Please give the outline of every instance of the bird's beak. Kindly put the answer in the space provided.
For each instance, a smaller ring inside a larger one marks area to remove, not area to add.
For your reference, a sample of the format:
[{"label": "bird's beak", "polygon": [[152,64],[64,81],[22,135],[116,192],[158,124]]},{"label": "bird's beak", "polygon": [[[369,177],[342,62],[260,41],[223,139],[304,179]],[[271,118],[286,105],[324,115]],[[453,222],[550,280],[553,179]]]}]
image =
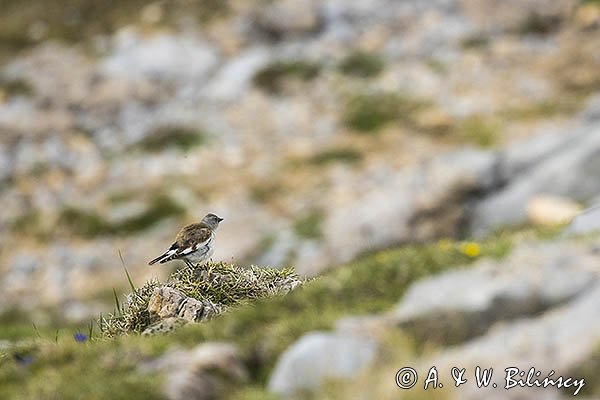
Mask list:
[{"label": "bird's beak", "polygon": [[224,219],[219,217],[219,222],[223,221]]}]

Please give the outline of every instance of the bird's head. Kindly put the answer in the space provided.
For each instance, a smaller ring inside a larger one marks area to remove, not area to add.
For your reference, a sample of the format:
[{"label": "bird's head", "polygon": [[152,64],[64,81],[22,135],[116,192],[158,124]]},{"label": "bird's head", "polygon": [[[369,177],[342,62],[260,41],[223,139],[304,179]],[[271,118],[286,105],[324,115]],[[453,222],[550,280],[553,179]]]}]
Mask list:
[{"label": "bird's head", "polygon": [[212,213],[208,213],[202,220],[202,222],[211,228],[211,229],[216,230],[219,224],[223,219]]}]

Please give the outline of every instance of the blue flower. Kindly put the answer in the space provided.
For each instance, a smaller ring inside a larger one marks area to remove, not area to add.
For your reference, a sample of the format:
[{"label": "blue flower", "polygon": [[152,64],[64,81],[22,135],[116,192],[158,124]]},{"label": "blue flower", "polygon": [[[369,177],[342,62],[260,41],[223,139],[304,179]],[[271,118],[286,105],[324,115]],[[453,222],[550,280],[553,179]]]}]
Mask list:
[{"label": "blue flower", "polygon": [[87,335],[80,332],[78,332],[74,334],[74,337],[75,341],[80,343],[84,342],[88,340],[88,336]]},{"label": "blue flower", "polygon": [[33,363],[34,359],[35,360],[33,356],[31,355],[21,355],[23,354],[16,353],[15,355],[14,353],[14,358],[17,363],[23,366],[28,366]]}]

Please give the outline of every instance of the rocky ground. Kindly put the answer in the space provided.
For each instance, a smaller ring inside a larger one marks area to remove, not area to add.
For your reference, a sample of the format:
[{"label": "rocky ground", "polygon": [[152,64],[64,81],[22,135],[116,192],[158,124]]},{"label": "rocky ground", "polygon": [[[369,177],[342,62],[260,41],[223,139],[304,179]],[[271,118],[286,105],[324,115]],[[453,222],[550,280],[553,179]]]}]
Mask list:
[{"label": "rocky ground", "polygon": [[[34,9],[13,9],[30,17],[24,30],[6,25],[4,36],[26,35],[22,50],[3,57],[0,91],[1,234],[2,304],[65,305],[83,300],[94,310],[93,298],[125,284],[117,251],[121,251],[134,276],[142,281],[152,276],[165,277],[169,271],[145,268],[145,262],[168,244],[181,224],[199,219],[209,209],[225,216],[215,259],[280,266],[295,265],[299,273],[311,275],[367,251],[403,243],[488,231],[491,226],[524,221],[524,205],[535,192],[553,192],[587,204],[598,192],[593,157],[599,143],[593,138],[599,107],[587,100],[600,85],[596,50],[600,42],[596,4],[561,1],[537,7],[544,2],[507,3],[500,13],[486,14],[493,2],[466,1],[380,1],[349,5],[335,1],[277,2],[259,9],[246,2],[234,2],[201,15],[197,24],[156,2],[128,15],[129,22],[113,21],[111,13],[97,23],[119,27],[112,35],[93,25],[76,40],[60,29],[60,13],[45,21],[32,22]],[[539,163],[554,157],[558,169],[564,159],[573,163],[563,170],[570,178],[555,186],[556,174]]]},{"label": "rocky ground", "polygon": [[[128,0],[118,7],[79,0],[8,2],[0,13],[0,287],[0,313],[16,367],[0,356],[0,380],[17,394],[20,381],[33,397],[51,396],[53,389],[39,386],[49,379],[51,360],[75,359],[55,385],[63,384],[100,355],[114,370],[87,382],[121,380],[149,398],[202,398],[199,392],[218,394],[231,389],[228,378],[241,386],[234,396],[322,396],[348,398],[349,394],[381,398],[424,395],[409,391],[399,394],[392,377],[401,366],[494,364],[500,372],[509,363],[554,368],[558,373],[593,376],[598,369],[597,254],[598,210],[585,213],[552,239],[540,232],[566,224],[585,208],[600,202],[600,3],[593,1],[387,0],[352,1],[322,0],[147,2]],[[125,338],[84,350],[75,343],[25,345],[26,352],[11,347],[22,336],[51,335],[54,328],[80,324],[112,309],[115,295],[129,288],[123,263],[137,287],[154,278],[164,281],[173,269],[148,267],[146,262],[163,251],[181,225],[197,220],[211,210],[226,219],[218,231],[216,261],[294,268],[301,277],[321,277],[290,295],[226,314],[213,322],[185,328],[168,338]],[[435,396],[478,398],[482,393],[466,385],[458,393],[447,388]],[[484,394],[536,398],[538,392],[512,390]],[[37,360],[39,369],[23,384],[28,365],[28,355]],[[182,348],[195,348],[192,359],[180,370]],[[193,376],[208,386],[201,390],[185,386]],[[126,365],[116,359],[122,348],[133,354]],[[96,386],[96,396],[118,398],[118,394]],[[589,378],[585,393],[598,396],[598,386]],[[544,398],[566,393],[544,390]],[[454,269],[475,260],[474,267]],[[522,233],[535,225],[537,234]]]}]

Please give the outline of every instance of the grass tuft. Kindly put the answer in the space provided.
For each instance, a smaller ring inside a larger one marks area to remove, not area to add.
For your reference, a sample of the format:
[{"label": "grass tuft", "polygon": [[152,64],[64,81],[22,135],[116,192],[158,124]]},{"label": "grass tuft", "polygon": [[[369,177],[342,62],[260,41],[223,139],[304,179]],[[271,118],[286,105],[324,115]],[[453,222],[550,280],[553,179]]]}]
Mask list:
[{"label": "grass tuft", "polygon": [[210,263],[201,267],[193,267],[186,266],[172,273],[168,280],[162,285],[156,280],[151,281],[142,287],[134,290],[128,295],[125,304],[120,306],[116,293],[117,311],[105,317],[101,317],[98,324],[103,335],[109,337],[130,333],[141,333],[152,323],[148,309],[149,300],[156,288],[160,286],[166,286],[177,290],[189,297],[214,304],[216,309],[223,310],[250,300],[260,299],[286,293],[303,282],[290,268],[280,269],[249,267],[242,267],[222,262],[220,263]]},{"label": "grass tuft", "polygon": [[310,157],[308,160],[309,163],[316,166],[320,166],[327,165],[333,163],[337,163],[356,164],[361,161],[363,157],[361,153],[355,149],[349,148],[335,148],[318,153]]},{"label": "grass tuft", "polygon": [[388,124],[394,121],[411,124],[415,113],[416,112],[423,109],[428,103],[421,99],[416,98],[407,94],[386,92],[378,92],[369,94],[359,94],[351,97],[345,106],[344,115],[344,121],[346,126],[360,133],[373,133]]},{"label": "grass tuft", "polygon": [[143,139],[134,145],[133,147],[141,150],[153,153],[162,151],[166,148],[174,148],[183,151],[187,151],[194,147],[207,143],[207,135],[200,130],[184,126],[172,125],[168,125],[157,128],[153,130]]},{"label": "grass tuft", "polygon": [[342,60],[339,66],[339,70],[346,75],[351,75],[365,78],[377,76],[384,70],[384,62],[381,56],[373,53],[357,51],[350,54]]},{"label": "grass tuft", "polygon": [[465,119],[456,129],[456,135],[462,140],[476,145],[483,148],[489,148],[495,145],[499,138],[500,133],[497,125],[479,116],[475,116]]},{"label": "grass tuft", "polygon": [[293,228],[294,232],[298,237],[306,239],[317,239],[323,236],[322,229],[323,211],[315,209],[306,214],[295,221]]},{"label": "grass tuft", "polygon": [[272,94],[278,94],[282,92],[286,81],[292,78],[299,79],[303,81],[307,81],[316,78],[320,71],[320,66],[313,63],[302,61],[279,61],[271,64],[258,71],[254,76],[253,81],[256,86]]}]

